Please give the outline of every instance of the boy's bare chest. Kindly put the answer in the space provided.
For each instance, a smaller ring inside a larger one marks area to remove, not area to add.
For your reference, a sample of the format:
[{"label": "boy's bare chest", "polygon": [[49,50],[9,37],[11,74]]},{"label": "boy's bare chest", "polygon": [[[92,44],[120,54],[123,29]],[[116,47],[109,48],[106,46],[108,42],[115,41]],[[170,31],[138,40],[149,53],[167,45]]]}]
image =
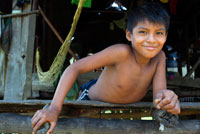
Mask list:
[{"label": "boy's bare chest", "polygon": [[94,88],[95,93],[93,93],[95,99],[111,102],[122,103],[126,103],[138,101],[140,99],[145,95],[151,83],[155,70],[156,67],[150,67],[143,69],[134,66],[130,64],[128,65],[123,65],[112,67],[106,67],[100,77]]},{"label": "boy's bare chest", "polygon": [[116,73],[117,73],[117,79],[118,83],[117,85],[118,87],[122,87],[124,89],[128,89],[126,90],[133,89],[144,89],[148,88],[152,81],[154,73],[156,69],[156,67],[155,65],[151,65],[143,68],[141,68],[138,66],[131,64],[129,65],[121,65],[121,67],[119,67]]}]

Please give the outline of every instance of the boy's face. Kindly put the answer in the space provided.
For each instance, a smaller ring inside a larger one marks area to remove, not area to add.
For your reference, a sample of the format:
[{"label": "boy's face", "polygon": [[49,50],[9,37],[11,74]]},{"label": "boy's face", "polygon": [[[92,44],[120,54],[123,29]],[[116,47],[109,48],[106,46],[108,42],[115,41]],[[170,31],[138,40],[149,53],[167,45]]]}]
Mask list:
[{"label": "boy's face", "polygon": [[152,58],[158,54],[161,50],[166,40],[167,36],[167,33],[164,24],[157,23],[153,23],[148,21],[144,21],[142,22],[138,22],[138,24],[133,28],[132,33],[127,30],[126,31],[126,36],[129,42],[130,41],[131,41],[133,48],[138,54],[146,58]]}]

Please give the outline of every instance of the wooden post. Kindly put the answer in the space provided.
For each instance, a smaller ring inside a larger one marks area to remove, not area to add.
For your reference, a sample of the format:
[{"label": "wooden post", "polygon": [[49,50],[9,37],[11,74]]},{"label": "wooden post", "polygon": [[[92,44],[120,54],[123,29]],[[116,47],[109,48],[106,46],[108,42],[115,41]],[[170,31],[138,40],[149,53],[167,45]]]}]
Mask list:
[{"label": "wooden post", "polygon": [[4,67],[5,63],[4,58],[5,60],[5,54],[1,47],[0,45],[0,75],[1,73],[0,78],[0,95],[1,97],[4,92],[4,70],[5,72]]},{"label": "wooden post", "polygon": [[[79,118],[60,118],[54,131],[54,134],[162,134],[159,129],[159,125],[158,123],[154,121],[134,120],[113,120],[101,119]],[[0,132],[7,133],[18,133],[25,134],[30,133],[32,132],[31,121],[31,116],[20,115],[12,113],[2,113],[4,114],[0,114]],[[178,125],[176,127],[172,128],[165,128],[164,133],[165,134],[199,134],[200,132],[200,121],[198,120],[180,120]]]},{"label": "wooden post", "polygon": [[[31,14],[26,16],[21,17],[17,16],[12,18],[12,39],[11,44],[10,51],[8,55],[8,63],[6,77],[6,83],[5,87],[4,100],[21,100],[26,99],[31,96],[32,75],[33,58],[34,46],[35,26],[36,20],[36,16],[35,14]],[[31,9],[31,4],[28,4],[22,8],[24,12],[30,11]],[[16,0],[14,0],[12,4],[16,3]],[[22,12],[22,9],[17,9],[21,10]]]}]

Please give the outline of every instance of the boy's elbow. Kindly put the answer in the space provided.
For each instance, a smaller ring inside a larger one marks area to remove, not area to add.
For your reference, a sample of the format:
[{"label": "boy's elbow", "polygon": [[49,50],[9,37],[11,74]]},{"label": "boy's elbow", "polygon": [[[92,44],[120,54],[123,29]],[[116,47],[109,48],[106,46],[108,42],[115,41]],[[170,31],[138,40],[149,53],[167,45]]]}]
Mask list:
[{"label": "boy's elbow", "polygon": [[80,72],[78,67],[76,65],[72,64],[70,65],[66,68],[64,73],[67,75],[71,75],[69,74],[76,76],[78,76]]}]

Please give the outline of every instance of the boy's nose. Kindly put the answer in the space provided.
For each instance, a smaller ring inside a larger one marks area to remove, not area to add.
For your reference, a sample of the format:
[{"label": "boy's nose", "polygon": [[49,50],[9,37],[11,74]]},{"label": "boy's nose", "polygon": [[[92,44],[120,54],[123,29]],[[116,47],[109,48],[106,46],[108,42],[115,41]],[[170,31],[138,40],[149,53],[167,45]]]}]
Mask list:
[{"label": "boy's nose", "polygon": [[147,38],[147,42],[155,42],[155,38],[153,34],[149,34]]}]

